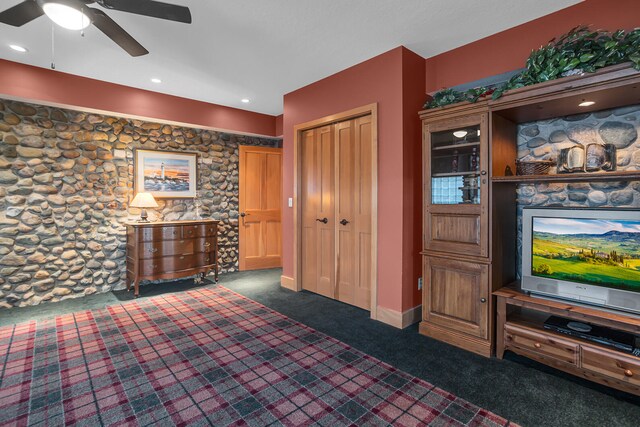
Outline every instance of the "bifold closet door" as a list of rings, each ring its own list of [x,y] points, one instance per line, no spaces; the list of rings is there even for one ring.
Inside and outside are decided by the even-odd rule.
[[[330,125],[304,132],[302,146],[302,234],[303,289],[318,293],[331,298],[335,298],[335,212],[334,197],[335,193],[334,134],[334,126]]]
[[[371,116],[367,116],[302,132],[302,171],[301,175],[302,229],[302,288],[368,310],[370,306],[372,251],[372,143]]]
[[[359,118],[335,124],[336,158],[336,198],[337,280],[336,299],[369,310],[370,306],[371,260],[372,251],[371,244],[371,215],[372,180],[371,159],[371,116]]]

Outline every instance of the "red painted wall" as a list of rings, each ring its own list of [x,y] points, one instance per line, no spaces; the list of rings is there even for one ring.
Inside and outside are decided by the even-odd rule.
[[[283,132],[283,116],[282,114],[280,115],[275,117],[275,135],[278,136],[282,136]]]
[[[284,191],[283,220],[283,275],[293,277],[293,209],[286,206],[286,199],[293,196],[293,127],[299,124],[372,103],[378,103],[378,305],[400,311],[404,308],[404,293],[411,294],[410,289],[414,281],[415,263],[414,248],[406,243],[406,235],[420,232],[420,222],[413,222],[414,202],[414,171],[404,169],[407,155],[414,155],[420,139],[411,142],[415,144],[410,152],[405,152],[406,138],[414,139],[419,133],[415,93],[423,103],[424,85],[424,60],[402,46],[284,96],[284,170],[283,181]],[[410,97],[410,113],[404,110],[405,89],[403,82],[405,75],[410,76],[417,87],[406,88],[406,92],[414,91]],[[404,69],[405,63],[418,68],[409,74]],[[415,306],[413,295],[406,298]]]
[[[503,73],[524,67],[531,50],[540,47],[553,38],[563,34],[578,25],[591,25],[595,29],[615,30],[620,29],[632,29],[640,26],[640,0],[586,0],[578,4],[551,14],[430,58],[426,59],[426,92],[430,92]]]
[[[213,128],[220,130],[267,136],[279,136],[276,132],[276,117],[247,111],[129,87],[3,60],[0,60],[0,97],[16,98],[37,103],[55,104],[61,107],[96,110],[116,114],[162,120],[197,127]]]
[[[402,81],[403,101],[403,154],[404,158],[403,179],[404,183],[403,200],[403,276],[407,277],[408,283],[403,287],[402,300],[402,312],[421,304],[421,292],[417,286],[417,280],[422,274],[422,260],[419,253],[422,249],[422,130],[417,111],[421,110],[425,99],[424,90],[425,63],[422,57],[406,49],[403,52],[403,77]]]

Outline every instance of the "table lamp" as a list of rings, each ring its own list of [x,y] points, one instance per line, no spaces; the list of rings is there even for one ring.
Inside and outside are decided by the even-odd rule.
[[[138,222],[150,222],[147,218],[147,213],[145,208],[154,208],[159,206],[151,193],[145,192],[138,192],[130,204],[131,207],[141,208],[140,219]]]

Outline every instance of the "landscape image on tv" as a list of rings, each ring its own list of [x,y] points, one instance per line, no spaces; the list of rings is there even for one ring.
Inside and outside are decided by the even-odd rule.
[[[536,276],[635,291],[640,291],[640,221],[533,217],[532,274]]]

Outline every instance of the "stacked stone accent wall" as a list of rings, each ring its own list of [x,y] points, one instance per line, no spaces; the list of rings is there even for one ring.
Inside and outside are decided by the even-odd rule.
[[[585,146],[591,143],[613,143],[617,149],[617,170],[640,170],[640,105],[632,106],[523,124],[518,127],[518,158],[526,160],[557,160],[560,150],[579,144]],[[588,208],[626,207],[640,208],[640,182],[621,181],[617,182],[586,181],[577,183],[548,183],[519,185],[517,190],[518,222],[518,266],[520,266],[521,243],[521,215],[523,206],[583,207]],[[552,168],[551,173],[556,173],[556,168]]]
[[[156,123],[0,100],[0,307],[26,306],[124,288],[126,272],[125,261],[126,242],[124,222],[137,219],[140,210],[128,207],[133,195],[133,148],[175,151],[190,151],[199,153],[198,184],[201,204],[199,211],[201,218],[213,218],[221,221],[219,236],[221,272],[234,271],[238,266],[238,145],[281,146],[281,141]],[[150,218],[160,220],[196,219],[194,200],[188,199],[158,200],[159,208],[149,210]]]

